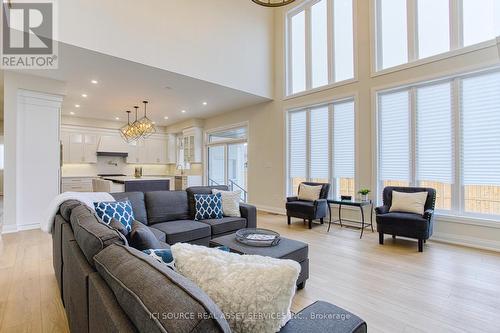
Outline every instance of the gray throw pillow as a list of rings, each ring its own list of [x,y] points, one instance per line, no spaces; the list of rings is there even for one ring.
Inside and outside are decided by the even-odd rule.
[[[156,237],[152,231],[145,225],[135,220],[132,223],[132,229],[128,236],[129,245],[134,248],[141,251],[149,249],[157,249],[164,248],[160,242]]]
[[[126,236],[130,233],[129,232],[125,226],[120,222],[114,218],[113,217],[108,225],[116,230],[125,236]],[[102,223],[104,223],[103,221]]]

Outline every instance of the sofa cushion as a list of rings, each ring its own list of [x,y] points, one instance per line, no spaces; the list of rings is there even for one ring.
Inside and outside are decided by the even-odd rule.
[[[347,311],[332,304],[322,301],[317,301],[302,310],[293,317],[280,331],[280,333],[313,332],[320,332],[341,333],[346,332],[359,333],[363,333],[367,332],[367,326],[365,322],[355,315]]]
[[[151,227],[158,229],[166,234],[166,242],[169,244],[174,244],[180,242],[188,242],[199,239],[211,236],[211,230],[208,224],[190,220],[181,220],[177,221],[173,221],[155,224]]]
[[[69,222],[70,220],[72,209],[73,209],[78,206],[81,205],[81,202],[77,200],[67,200],[61,204],[59,208],[60,214],[64,219],[65,220]]]
[[[215,189],[226,191],[229,189],[226,185],[219,185],[217,186],[196,186],[187,188],[186,191],[188,199],[189,213],[190,219],[194,220],[195,218],[196,212],[194,195],[197,194],[212,194],[212,190]]]
[[[291,201],[293,202],[288,202],[286,203],[286,207],[287,211],[294,212],[298,212],[304,214],[310,215],[314,215],[314,203],[309,201]]]
[[[113,245],[104,250],[95,257],[97,270],[112,290],[120,306],[134,324],[139,332],[161,333],[168,332],[230,332],[229,324],[223,319],[223,313],[208,296],[192,282],[151,257],[135,249],[128,247]],[[138,281],[148,281],[148,283],[138,283]]]
[[[153,233],[159,241],[164,242],[166,242],[166,237],[165,233],[158,229],[152,227],[148,227]]]
[[[195,199],[196,211],[195,220],[199,221],[203,219],[219,219],[223,217],[222,204],[222,196],[220,192],[216,194],[209,194],[205,195],[201,194],[195,194]]]
[[[89,208],[83,204],[73,209],[70,220],[74,235],[74,237],[90,265],[94,265],[93,257],[102,250],[108,246],[115,243],[122,244],[127,244],[125,237],[118,231],[100,222]]]
[[[145,193],[145,201],[148,214],[148,224],[152,225],[156,223],[160,223],[169,221],[189,219],[189,214],[187,197],[187,193],[184,191],[157,191],[155,192],[149,192]]]
[[[231,232],[235,232],[240,229],[246,228],[247,222],[245,218],[231,217],[225,217],[221,219],[214,219],[200,220],[200,222],[205,223],[211,226],[212,235],[218,235],[227,233]]]
[[[127,199],[122,201],[104,202],[94,202],[94,206],[97,216],[101,219],[103,223],[109,225],[112,221],[114,219],[122,223],[125,228],[130,232],[132,228],[132,221],[134,220],[134,216],[131,202]]]
[[[216,249],[188,244],[176,244],[171,247],[177,271],[195,283],[206,292],[228,317],[229,325],[234,332],[276,332],[291,318],[290,307],[296,288],[296,281],[300,272],[300,265],[292,260],[285,260],[255,255],[242,255],[220,251]]]
[[[127,199],[131,202],[135,220],[136,220],[144,224],[148,223],[147,219],[147,215],[144,196],[144,193],[140,192],[125,192],[121,193],[112,193],[111,195],[118,201],[122,200]]]
[[[132,226],[132,230],[129,235],[128,239],[129,245],[139,250],[153,249],[157,249],[161,247],[160,242],[150,228],[142,223],[137,221],[133,221]]]
[[[422,215],[410,213],[390,212],[390,213],[379,215],[377,217],[377,223],[381,223],[385,226],[390,226],[405,227],[409,229],[418,230],[426,230],[428,226],[428,222]]]

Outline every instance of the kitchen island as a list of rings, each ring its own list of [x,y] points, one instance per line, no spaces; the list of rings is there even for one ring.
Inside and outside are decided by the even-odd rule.
[[[172,177],[160,176],[145,176],[138,178],[131,176],[106,176],[101,179],[112,181],[113,185],[114,192],[135,192],[165,191],[171,190],[171,184],[173,184],[173,180]]]

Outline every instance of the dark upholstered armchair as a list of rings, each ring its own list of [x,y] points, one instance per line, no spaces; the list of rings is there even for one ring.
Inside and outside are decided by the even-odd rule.
[[[413,238],[418,240],[418,248],[419,252],[423,252],[423,243],[433,234],[434,213],[436,194],[435,189],[430,188],[408,187],[386,187],[383,192],[383,206],[375,208],[376,213],[377,229],[379,236],[379,243],[384,244],[384,234],[390,234],[394,238],[398,236]],[[425,210],[423,215],[411,213],[399,212],[390,212],[390,208],[392,204],[392,191],[409,193],[422,192],[428,192],[427,199],[425,205]]]
[[[290,226],[291,222],[291,217],[300,218],[304,220],[308,220],[309,224],[309,229],[312,229],[312,220],[320,219],[321,224],[325,223],[323,222],[324,218],[328,211],[328,205],[327,200],[330,187],[329,183],[323,183],[303,182],[302,184],[313,186],[322,186],[319,199],[315,201],[309,201],[299,200],[297,196],[287,198],[286,208],[287,212],[287,221]],[[299,190],[300,192],[300,185]]]

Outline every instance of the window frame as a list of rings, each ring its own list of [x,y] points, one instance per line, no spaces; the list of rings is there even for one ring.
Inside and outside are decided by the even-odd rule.
[[[284,100],[292,98],[352,83],[357,81],[358,75],[358,70],[357,41],[357,1],[352,0],[352,19],[353,25],[352,29],[353,33],[352,39],[353,57],[353,77],[340,81],[335,81],[335,66],[334,43],[334,9],[333,2],[336,0],[327,0],[327,37],[328,84],[312,88],[312,53],[311,32],[312,28],[311,21],[311,7],[323,0],[307,0],[289,11],[284,13],[285,30],[284,64],[285,62],[284,81]],[[305,10],[305,90],[293,93],[292,70],[292,25],[291,23],[292,17]]]
[[[372,30],[371,35],[373,52],[372,63],[372,77],[414,67],[471,52],[491,47],[496,45],[496,37],[472,45],[464,46],[463,29],[464,29],[462,12],[463,6],[462,0],[449,0],[449,27],[450,40],[449,51],[423,58],[418,58],[418,0],[407,0],[407,30],[408,52],[408,59],[405,63],[395,66],[386,68],[382,68],[382,51],[380,45],[381,40],[380,17],[379,9],[381,0],[373,0],[371,7]]]
[[[353,102],[354,106],[354,165],[354,191],[356,196],[356,187],[359,183],[359,177],[358,173],[359,169],[359,161],[358,136],[357,134],[359,130],[358,123],[358,109],[359,99],[357,93],[353,94],[348,94],[328,101],[310,105],[293,108],[286,110],[284,119],[285,123],[285,196],[291,196],[293,192],[291,181],[289,174],[291,164],[289,147],[290,137],[290,114],[297,112],[306,111],[306,180],[310,182],[310,161],[311,157],[310,150],[310,120],[311,110],[322,107],[328,107],[329,122],[328,155],[328,180],[331,185],[329,196],[337,197],[337,182],[334,177],[333,164],[334,166],[333,157],[334,144],[333,140],[334,110],[334,105],[345,102]]]
[[[463,172],[462,167],[463,163],[462,154],[463,149],[462,144],[463,140],[462,133],[463,124],[462,119],[462,107],[461,103],[462,81],[467,78],[476,77],[493,73],[500,73],[500,67],[496,66],[469,72],[454,74],[438,78],[397,85],[391,87],[373,88],[373,96],[375,112],[374,133],[374,160],[375,164],[374,173],[374,183],[377,194],[375,200],[378,205],[382,204],[382,200],[383,182],[380,178],[380,139],[381,135],[380,128],[380,117],[379,96],[388,93],[394,93],[400,91],[408,91],[410,101],[409,105],[410,133],[410,162],[409,167],[410,179],[409,186],[418,186],[418,181],[416,173],[416,152],[417,154],[416,143],[417,139],[416,132],[416,117],[417,113],[415,100],[417,88],[449,82],[451,87],[451,109],[453,121],[451,122],[453,137],[452,135],[454,150],[453,160],[454,170],[454,184],[451,184],[451,210],[446,210],[436,209],[437,215],[449,217],[453,220],[457,218],[466,218],[475,219],[479,221],[489,220],[494,221],[500,221],[500,215],[489,214],[470,212],[465,212],[465,186],[463,182]]]

